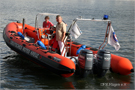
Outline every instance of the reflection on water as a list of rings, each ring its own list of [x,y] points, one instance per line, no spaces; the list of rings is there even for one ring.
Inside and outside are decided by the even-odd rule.
[[[78,76],[77,75],[73,75],[72,77],[67,78],[63,78],[35,64],[19,55],[15,54],[17,55],[10,55],[2,58],[5,59],[7,59],[6,60],[2,66],[0,66],[4,68],[1,71],[2,80],[3,82],[1,83],[2,87],[7,88],[25,88],[29,89],[34,88],[42,88],[47,89],[54,88],[58,88],[65,89],[63,88],[69,89],[73,89],[77,88],[81,89],[86,88],[97,89],[95,88],[102,89],[112,89],[110,88],[128,89],[131,81],[131,76],[129,75],[125,76],[119,75],[115,73],[108,72],[106,76],[102,78],[97,78],[96,76],[90,75],[86,78],[81,78]]]

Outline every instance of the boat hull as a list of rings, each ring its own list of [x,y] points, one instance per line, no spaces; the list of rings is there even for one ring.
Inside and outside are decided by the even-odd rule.
[[[50,52],[46,50],[42,50],[42,48],[38,47],[36,47],[33,43],[29,43],[24,40],[15,34],[17,31],[16,23],[11,23],[7,25],[3,32],[3,37],[7,45],[8,46],[13,50],[25,57],[39,65],[46,68],[52,72],[53,72],[64,77],[69,77],[73,75],[75,71],[75,66],[74,62],[67,58],[63,57],[62,58],[59,54],[52,52]],[[68,61],[68,64],[65,65],[65,63],[67,63]]]
[[[23,32],[22,28],[22,24],[21,23],[17,23],[13,22],[11,23],[9,23],[5,28],[3,32],[3,37],[7,45],[8,46],[13,50],[25,57],[37,64],[41,66],[46,68],[52,72],[53,72],[64,77],[69,77],[73,75],[76,69],[75,63],[71,60],[56,53],[48,50],[46,50],[39,46],[37,46],[36,41],[40,39],[37,37],[37,33],[35,30],[35,28],[29,25],[25,24],[25,31]],[[133,67],[131,61],[126,58],[112,54],[111,55],[111,65],[110,69],[115,73],[118,73],[123,75],[127,75],[133,72]],[[70,52],[70,50],[72,50],[70,54],[72,56],[78,56],[76,53],[78,49],[83,45],[78,43],[72,42],[71,43],[71,49],[67,50]],[[27,41],[23,39],[19,36],[18,37],[17,32],[25,33],[30,37],[33,37],[35,41],[34,43],[27,42]],[[86,49],[90,50],[94,53],[92,54],[97,54],[98,51],[99,50],[91,47],[86,47]],[[46,43],[45,41],[41,40],[45,45],[49,43],[48,42]],[[68,42],[67,46],[69,45],[70,47],[70,42]]]

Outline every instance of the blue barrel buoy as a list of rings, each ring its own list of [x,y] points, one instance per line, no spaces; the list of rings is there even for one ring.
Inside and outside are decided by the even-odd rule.
[[[42,43],[43,42],[38,40],[37,43],[38,45],[45,49],[46,49],[46,46]]]
[[[20,32],[18,32],[18,35],[22,38],[24,39],[24,37],[22,33]]]
[[[82,45],[77,51],[76,54],[78,55],[79,54],[81,50],[86,48],[86,45]]]

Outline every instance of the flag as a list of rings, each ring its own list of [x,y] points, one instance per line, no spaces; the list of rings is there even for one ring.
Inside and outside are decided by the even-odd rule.
[[[108,44],[109,44],[114,47],[117,52],[120,48],[120,45],[118,41],[117,37],[112,26],[110,26],[110,31],[108,37]]]
[[[71,28],[70,32],[73,37],[75,37],[76,40],[82,33],[77,24],[75,23]]]

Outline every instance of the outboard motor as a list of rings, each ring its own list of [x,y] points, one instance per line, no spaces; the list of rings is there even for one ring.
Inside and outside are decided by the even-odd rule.
[[[82,77],[84,77],[88,76],[88,75],[92,69],[93,65],[93,52],[89,50],[85,49],[84,49],[80,51],[78,58],[78,66],[81,78]]]
[[[105,50],[99,50],[97,54],[97,62],[95,62],[93,66],[94,66],[93,69],[94,74],[97,74],[98,77],[100,77],[104,76],[110,67],[111,57],[111,56],[110,52],[109,52]]]

